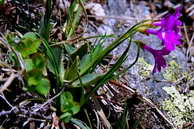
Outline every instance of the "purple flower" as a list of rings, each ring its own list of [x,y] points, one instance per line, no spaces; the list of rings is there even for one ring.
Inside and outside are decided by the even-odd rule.
[[[174,50],[176,46],[181,44],[180,40],[181,38],[180,31],[180,27],[182,24],[182,23],[179,19],[179,17],[182,15],[180,14],[181,8],[177,8],[175,12],[176,13],[170,14],[168,15],[160,20],[160,21],[153,23],[153,25],[161,27],[158,29],[147,29],[146,31],[147,33],[156,35],[162,40],[162,44],[166,47],[167,50],[172,51]]]
[[[146,45],[142,45],[142,47],[143,49],[148,51],[153,55],[155,60],[155,64],[153,69],[153,73],[158,72],[162,71],[161,70],[161,68],[165,68],[167,65],[165,60],[163,56],[167,55],[171,52],[168,50],[164,47],[164,48],[160,50],[156,50]]]

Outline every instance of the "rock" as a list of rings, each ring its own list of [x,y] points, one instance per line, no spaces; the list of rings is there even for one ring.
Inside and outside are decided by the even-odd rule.
[[[100,5],[102,4],[94,3],[89,3],[85,5],[85,7],[89,12],[90,14],[94,16],[94,18],[98,21],[103,21],[105,14],[105,12],[102,6]]]

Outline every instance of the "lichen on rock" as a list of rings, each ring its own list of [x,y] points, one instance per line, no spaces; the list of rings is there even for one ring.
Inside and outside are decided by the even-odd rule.
[[[171,86],[169,87],[163,87],[163,89],[168,93],[170,97],[163,102],[163,107],[162,105],[163,110],[165,110],[174,124],[179,128],[181,128],[184,123],[188,122],[192,122],[192,121],[194,118],[194,92],[192,91],[191,91],[186,95],[182,94],[177,90],[175,86]]]

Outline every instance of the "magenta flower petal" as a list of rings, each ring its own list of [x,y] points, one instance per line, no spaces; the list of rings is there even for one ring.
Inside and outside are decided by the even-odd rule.
[[[164,48],[160,50],[156,50],[146,45],[143,45],[142,47],[143,49],[148,51],[153,55],[155,60],[155,64],[153,69],[153,73],[158,72],[162,71],[161,70],[161,68],[165,68],[167,65],[165,60],[163,56],[167,55],[171,52],[169,51],[165,48]]]
[[[161,29],[166,30],[172,30],[176,31],[179,30],[179,29],[182,24],[182,23],[179,19],[179,18],[181,15],[180,11],[181,13],[181,8],[177,8],[174,14],[170,14],[163,18],[162,17],[161,24]]]
[[[158,30],[154,29],[147,29],[146,32],[150,34],[157,35],[158,34]]]
[[[180,42],[181,36],[172,31],[167,31],[165,32],[158,32],[157,36],[163,41],[163,44],[166,48],[167,49],[171,51],[173,51],[175,49],[176,45],[180,45],[182,43]]]
[[[161,26],[162,24],[162,22],[160,21],[156,21],[158,22],[154,22],[153,25],[156,26]]]
[[[180,13],[182,9],[182,7],[178,7],[177,9],[176,7],[176,10],[174,14],[178,19],[181,15],[181,13]]]
[[[153,25],[160,27],[159,29],[147,29],[146,32],[150,34],[152,34],[158,36],[159,39],[162,40],[162,45],[164,45],[165,46],[167,50],[172,51],[174,50],[176,46],[181,44],[180,39],[181,41],[180,29],[180,25],[181,27],[182,23],[179,19],[179,18],[181,15],[180,10],[181,12],[181,8],[177,8],[174,14],[170,14],[165,17],[161,19],[161,21],[154,22]]]

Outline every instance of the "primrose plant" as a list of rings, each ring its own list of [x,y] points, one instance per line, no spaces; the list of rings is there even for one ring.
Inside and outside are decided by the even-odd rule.
[[[181,44],[181,39],[180,28],[182,24],[182,23],[179,19],[179,18],[181,15],[180,10],[181,12],[181,7],[177,8],[175,13],[173,14],[169,14],[165,17],[163,18],[159,21],[153,22],[153,24],[152,25],[157,27],[157,29],[150,29],[150,28],[145,31],[146,32],[149,34],[152,34],[157,36],[162,42],[163,48],[160,50],[155,50],[146,45],[143,44],[142,47],[145,50],[149,51],[154,56],[155,60],[155,65],[153,71],[154,72],[156,72],[161,71],[161,67],[166,67],[166,62],[164,58],[163,57],[164,55],[168,55],[171,51],[175,50],[175,48],[176,46]]]
[[[33,32],[28,32],[22,36],[18,36],[10,34],[5,37],[7,41],[18,60],[18,64],[22,69],[23,75],[25,82],[25,89],[39,95],[46,100],[48,96],[52,97],[56,94],[60,94],[56,98],[53,107],[56,107],[58,115],[63,122],[72,122],[75,124],[79,123],[73,116],[84,109],[84,105],[91,99],[98,89],[111,79],[117,77],[128,70],[130,68],[137,62],[140,48],[150,52],[153,56],[155,60],[155,65],[153,71],[153,73],[161,71],[161,68],[165,68],[167,65],[163,56],[167,55],[174,50],[176,46],[181,44],[180,39],[181,39],[180,30],[181,22],[179,19],[181,15],[181,8],[177,8],[174,14],[169,14],[160,20],[152,21],[154,20],[149,20],[143,21],[133,26],[125,33],[111,42],[107,47],[103,46],[104,41],[109,37],[106,35],[94,37],[98,38],[99,43],[91,49],[91,47],[86,43],[77,48],[73,45],[71,45],[66,42],[61,45],[55,45],[56,42],[51,40],[49,35],[52,27],[50,23],[51,11],[51,0],[47,0],[46,5],[46,12],[41,21],[41,25],[39,33]],[[71,4],[67,12],[68,17],[65,23],[63,30],[65,30],[64,34],[66,39],[71,39],[71,37],[75,36],[75,31],[79,23],[81,10],[84,10],[82,0],[74,0]],[[96,69],[107,55],[123,42],[125,40],[130,41],[127,47],[110,69],[103,73],[95,73]],[[161,40],[163,48],[160,50],[156,50],[152,48],[140,41],[134,41],[132,37],[137,32],[142,32],[155,35]],[[138,53],[133,63],[120,72],[117,71],[126,59],[132,41],[136,43],[138,47]],[[83,37],[78,40],[81,41]]]

